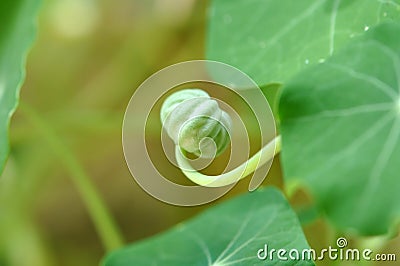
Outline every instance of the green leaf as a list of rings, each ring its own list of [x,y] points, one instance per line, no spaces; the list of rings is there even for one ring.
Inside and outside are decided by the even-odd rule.
[[[280,192],[272,188],[260,189],[224,203],[208,210],[202,214],[186,223],[178,225],[174,228],[160,235],[116,251],[107,256],[103,265],[108,266],[149,265],[179,266],[196,265],[276,265],[277,261],[261,260],[257,259],[257,252],[268,243],[268,250],[284,248],[288,250],[295,249],[300,251],[309,248],[303,234],[297,218]],[[279,265],[314,265],[311,261],[289,261],[279,261]]]
[[[383,21],[400,19],[400,0],[303,0],[299,1],[287,0],[237,0],[233,1],[221,0],[213,0],[209,12],[209,22],[207,44],[207,58],[228,63],[240,69],[252,77],[260,86],[273,82],[284,82],[306,66],[322,61],[340,47],[365,30]]]
[[[280,111],[282,140],[282,161],[286,180],[290,187],[301,185],[310,189],[319,207],[339,229],[370,235],[381,234],[389,232],[394,223],[400,216],[400,188],[399,175],[400,149],[400,24],[385,23],[369,31],[323,63],[304,71],[297,76],[284,88],[280,100]]]
[[[35,19],[40,0],[2,0],[0,3],[0,15],[1,19],[0,38],[0,174],[2,171],[9,151],[8,140],[8,128],[10,118],[16,108],[19,96],[19,90],[23,82],[25,76],[25,72],[24,68],[28,49],[32,44],[35,34]]]
[[[268,102],[269,105],[274,116],[276,124],[279,124],[278,104],[279,95],[282,87],[282,84],[276,83],[271,83],[267,85],[265,85],[260,87],[260,89],[263,94]]]

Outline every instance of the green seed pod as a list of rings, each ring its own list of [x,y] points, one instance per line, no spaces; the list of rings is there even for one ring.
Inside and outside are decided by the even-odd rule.
[[[211,99],[207,93],[199,89],[185,89],[171,94],[163,103],[160,114],[162,123],[164,128],[173,141],[181,148],[186,151],[205,158],[211,158],[215,155],[217,156],[225,150],[230,141],[231,120],[229,116],[226,112],[219,108],[217,101]]]

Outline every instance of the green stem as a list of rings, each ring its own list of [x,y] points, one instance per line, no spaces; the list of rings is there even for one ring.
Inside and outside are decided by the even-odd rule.
[[[280,134],[249,159],[245,162],[240,165],[236,168],[226,173],[220,175],[212,176],[205,175],[193,169],[187,159],[182,152],[178,145],[176,145],[175,153],[177,162],[180,168],[185,175],[192,181],[202,186],[211,187],[219,187],[229,185],[238,181],[250,174],[269,161],[274,158],[274,156],[280,152],[281,148],[281,139]]]
[[[117,248],[123,245],[122,237],[112,217],[106,207],[98,192],[92,182],[90,178],[74,156],[73,152],[67,147],[46,122],[40,116],[35,110],[25,104],[21,103],[19,108],[30,122],[34,125],[48,143],[48,144],[65,165],[68,170],[73,181],[78,189],[87,208],[93,222],[105,248],[109,251]]]

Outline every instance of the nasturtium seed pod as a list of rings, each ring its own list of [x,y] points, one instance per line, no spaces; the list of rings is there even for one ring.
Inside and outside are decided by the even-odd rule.
[[[199,89],[184,89],[171,94],[163,103],[160,113],[161,121],[170,138],[182,149],[186,151],[205,158],[211,158],[220,155],[227,147],[230,141],[231,120],[228,114],[220,108],[216,100],[211,99],[209,95],[204,91]]]

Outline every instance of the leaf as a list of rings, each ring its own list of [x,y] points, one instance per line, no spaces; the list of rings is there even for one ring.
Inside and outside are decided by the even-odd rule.
[[[103,266],[154,265],[185,265],[220,265],[275,265],[278,261],[261,260],[257,259],[257,252],[268,243],[268,250],[273,248],[277,249],[281,248],[301,250],[309,248],[303,234],[297,218],[280,192],[272,188],[255,191],[229,201],[208,210],[202,214],[186,223],[180,224],[167,232],[149,239],[116,251],[108,255],[104,261]],[[288,261],[279,261],[279,265],[314,265],[311,261]]]
[[[260,87],[260,89],[263,94],[268,102],[269,105],[274,116],[275,120],[276,123],[279,124],[278,104],[278,98],[280,91],[282,87],[282,84],[276,83],[271,83],[267,85],[265,85]]]
[[[219,0],[212,0],[209,12],[209,25],[207,35],[207,58],[230,64],[250,75],[260,86],[273,82],[285,82],[305,66],[314,64],[324,60],[338,48],[342,46],[355,36],[360,34],[370,27],[383,21],[400,19],[400,0],[303,0],[299,1],[287,0],[237,0],[233,1]],[[222,79],[230,77],[218,77]]]
[[[9,151],[8,142],[8,134],[9,120],[16,108],[19,96],[19,90],[22,85],[25,76],[25,72],[24,68],[28,49],[32,44],[35,34],[35,23],[34,23],[40,0],[2,0],[0,3],[0,16],[2,19],[0,33],[0,175],[2,171]]]
[[[386,23],[370,30],[325,62],[302,72],[284,87],[280,100],[280,111],[282,140],[282,161],[286,180],[290,187],[302,185],[310,189],[319,207],[339,229],[358,232],[364,235],[375,235],[389,232],[394,223],[400,216],[400,184],[399,179],[400,143],[400,24]]]

